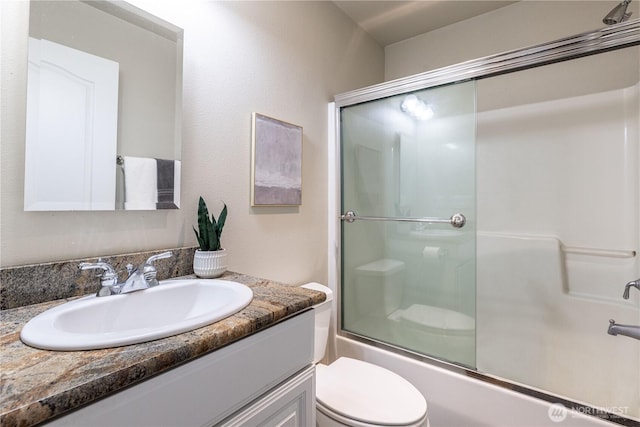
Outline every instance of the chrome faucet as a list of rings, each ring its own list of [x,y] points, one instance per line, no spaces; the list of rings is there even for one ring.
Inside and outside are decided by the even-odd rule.
[[[616,324],[614,319],[609,320],[608,334],[616,336],[617,335],[621,335],[626,336],[640,340],[640,326]]]
[[[608,334],[616,336],[617,335],[621,335],[626,336],[640,340],[640,326],[616,324],[614,318],[609,320]],[[636,279],[638,280],[628,282],[625,286],[623,297],[625,299],[629,299],[630,295],[630,290],[632,286],[640,290],[640,279]]]
[[[99,275],[101,282],[101,289],[97,292],[97,297],[128,293],[149,288],[158,285],[157,274],[157,270],[153,263],[157,260],[172,257],[172,252],[168,251],[150,257],[143,263],[136,267],[131,264],[127,264],[128,277],[125,282],[118,283],[118,276],[112,266],[99,259],[97,263],[79,263],[79,270],[99,269],[104,271]]]
[[[635,287],[636,289],[640,290],[640,278],[634,281],[631,281],[625,285],[623,296],[624,299],[629,299],[630,295],[630,289],[631,287]]]

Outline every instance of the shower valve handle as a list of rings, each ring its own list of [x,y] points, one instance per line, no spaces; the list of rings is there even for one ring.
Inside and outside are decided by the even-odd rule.
[[[623,295],[623,299],[629,299],[630,295],[630,289],[631,287],[635,287],[636,289],[640,290],[640,279],[636,279],[638,280],[628,282],[625,286],[624,292]]]

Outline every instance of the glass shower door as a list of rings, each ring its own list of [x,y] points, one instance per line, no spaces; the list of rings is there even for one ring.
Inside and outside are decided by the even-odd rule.
[[[475,82],[466,82],[396,96],[341,108],[341,207],[342,211],[341,308],[341,330],[417,353],[475,368]]]

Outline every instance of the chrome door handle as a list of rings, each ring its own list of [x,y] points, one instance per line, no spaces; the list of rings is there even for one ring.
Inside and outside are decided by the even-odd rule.
[[[413,218],[411,217],[387,217],[365,216],[357,216],[354,211],[347,211],[346,213],[340,216],[340,219],[348,223],[352,223],[357,220],[374,221],[387,221],[410,222],[433,224],[449,224],[455,228],[462,228],[466,223],[466,217],[461,213],[454,213],[449,219],[445,219],[422,217]]]

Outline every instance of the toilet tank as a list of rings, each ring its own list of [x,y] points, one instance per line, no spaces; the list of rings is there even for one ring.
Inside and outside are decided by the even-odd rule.
[[[314,354],[313,364],[318,363],[324,356],[328,339],[332,304],[333,300],[333,291],[329,288],[318,283],[313,282],[301,286],[304,288],[326,293],[326,298],[324,302],[317,304],[313,306],[315,313],[315,331]]]

